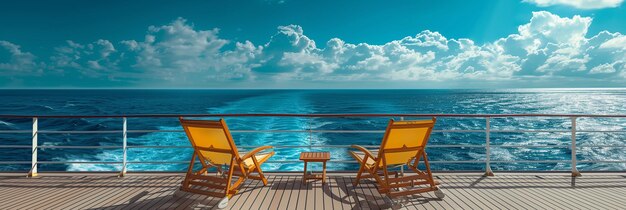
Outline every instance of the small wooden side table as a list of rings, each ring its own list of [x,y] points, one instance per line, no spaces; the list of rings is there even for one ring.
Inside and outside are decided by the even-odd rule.
[[[321,179],[323,184],[325,183],[326,173],[326,162],[331,159],[330,158],[330,153],[328,152],[302,152],[300,156],[300,160],[304,161],[304,173],[302,181],[304,183],[306,183],[306,180],[311,179]],[[309,162],[322,162],[323,164],[323,171],[321,175],[320,177],[319,174],[315,175],[316,174],[307,175],[307,163]]]

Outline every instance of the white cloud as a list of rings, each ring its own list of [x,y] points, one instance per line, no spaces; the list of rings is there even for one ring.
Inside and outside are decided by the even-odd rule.
[[[202,60],[207,60],[218,59],[214,56],[219,53],[219,50],[229,41],[217,38],[218,29],[203,31],[195,31],[192,26],[186,24],[184,19],[178,19],[168,25],[160,26],[150,26],[144,41],[137,41],[133,40],[122,42],[128,45],[130,50],[138,53],[136,66],[147,69],[152,69],[174,73],[180,72],[194,72],[201,71],[205,65],[197,65],[202,64]]]
[[[534,54],[545,54],[549,56],[556,50],[561,49],[577,49],[584,43],[587,32],[592,20],[591,18],[581,17],[577,15],[572,18],[561,17],[545,11],[533,12],[534,13],[529,23],[522,25],[518,27],[518,34],[512,34],[504,38],[502,38],[494,42],[497,48],[504,50],[504,52],[512,55],[522,57]]]
[[[620,71],[619,76],[622,78],[626,78],[626,64],[623,63]]]
[[[320,76],[317,73],[325,74],[330,73],[339,66],[335,63],[330,63],[325,61],[324,58],[316,54],[286,52],[278,63],[279,66],[285,66],[291,68],[291,71],[304,74],[311,73],[315,75]]]
[[[534,75],[540,77],[548,75],[558,75],[582,77],[587,74],[596,74],[600,72],[609,76],[617,71],[610,72],[598,66],[604,63],[622,62],[625,58],[619,51],[603,49],[609,47],[622,47],[620,34],[616,33],[602,32],[587,39],[588,29],[593,19],[587,17],[576,16],[570,17],[561,17],[545,11],[534,12],[529,23],[519,26],[517,33],[483,45],[477,45],[470,39],[449,39],[437,32],[423,31],[414,36],[407,37],[380,45],[373,45],[365,43],[351,44],[337,38],[328,41],[325,48],[317,48],[314,41],[309,39],[299,26],[288,26],[289,31],[281,27],[278,34],[271,38],[281,37],[284,41],[280,48],[272,47],[273,41],[266,45],[266,49],[272,48],[271,55],[280,57],[283,52],[299,52],[298,56],[281,57],[280,67],[284,79],[286,75],[296,79],[361,80],[388,80],[441,81],[466,79],[479,80],[497,80],[520,79],[519,75]],[[311,72],[316,68],[319,74],[298,74],[288,70],[293,69],[301,73],[306,60],[311,68],[306,72]],[[290,59],[297,59],[301,62],[283,62]],[[271,63],[264,63],[269,66],[263,69],[273,69]],[[589,66],[596,68],[593,72]]]
[[[592,19],[585,17],[575,16],[571,18],[561,17],[544,11],[534,12],[529,23],[520,26],[517,33],[484,45],[476,45],[471,39],[449,39],[439,33],[426,30],[414,35],[380,45],[373,45],[365,43],[351,44],[337,38],[332,39],[326,43],[326,48],[318,49],[313,41],[306,37],[301,27],[295,26],[281,27],[278,34],[265,46],[271,57],[280,57],[283,52],[296,52],[309,55],[325,67],[324,74],[311,74],[315,79],[326,78],[333,80],[363,79],[376,80],[394,80],[439,81],[468,78],[480,80],[515,79],[515,74],[521,71],[523,66],[528,66],[533,74],[553,74],[563,72],[575,72],[588,70],[586,64],[592,60],[591,56],[585,53],[584,45],[588,43],[586,35]],[[289,70],[287,62],[281,62],[281,73]],[[280,48],[273,44],[277,37],[283,41]],[[298,79],[307,79],[306,75],[288,74]],[[302,67],[293,65],[291,69],[302,69]],[[272,66],[270,62],[263,65]],[[274,68],[266,67],[265,70]],[[305,58],[300,54],[299,58]],[[355,77],[350,75],[360,75]]]
[[[11,76],[19,74],[41,74],[43,70],[43,64],[36,62],[36,57],[31,53],[22,51],[20,46],[7,41],[0,40],[0,75],[7,75]]]
[[[295,25],[289,25],[287,26],[279,26],[277,34],[271,37],[270,41],[265,45],[266,49],[265,51],[268,52],[278,51],[279,52],[309,52],[316,49],[316,45],[314,41],[304,35],[304,32],[301,26]]]
[[[233,50],[222,50],[230,41],[218,37],[219,29],[205,30],[196,30],[183,19],[179,18],[167,25],[159,26],[150,26],[143,41],[131,40],[121,41],[116,48],[109,40],[100,40],[87,44],[82,44],[71,41],[67,41],[66,45],[56,48],[54,54],[50,59],[55,69],[61,70],[68,75],[70,71],[64,70],[76,70],[82,75],[90,77],[106,77],[112,80],[137,80],[145,82],[165,81],[173,85],[183,85],[196,86],[208,81],[253,78],[249,69],[255,65],[247,63],[256,57],[262,47],[256,47],[249,41],[234,43]]]
[[[600,45],[600,48],[607,49],[613,48],[614,49],[619,49],[626,50],[626,36],[620,35],[622,36],[618,36],[605,42]]]
[[[614,64],[605,63],[605,64],[600,65],[593,68],[590,71],[591,74],[611,73],[617,72],[616,71],[614,67]]]
[[[545,41],[554,43],[576,45],[586,38],[584,38],[592,21],[592,19],[588,17],[583,17],[576,15],[571,18],[563,18],[546,11],[541,11],[537,12],[533,12],[533,15],[529,23],[518,27],[519,34],[522,39],[542,39],[539,41]]]
[[[438,32],[425,30],[416,34],[381,44],[349,43],[339,38],[333,38],[327,41],[323,47],[306,35],[302,27],[295,25],[280,26],[265,44],[257,45],[249,41],[237,42],[219,36],[219,29],[204,30],[198,29],[181,18],[163,26],[150,26],[143,40],[126,40],[116,44],[106,40],[100,40],[86,44],[69,41],[63,46],[57,47],[51,59],[51,68],[73,73],[78,72],[91,77],[103,77],[132,80],[141,83],[155,83],[171,86],[200,86],[204,84],[225,83],[234,80],[257,81],[323,81],[332,82],[355,81],[402,81],[409,82],[488,81],[505,83],[510,80],[529,80],[554,76],[559,78],[576,77],[613,78],[626,75],[626,40],[622,34],[603,31],[589,37],[587,33],[593,18],[577,16],[561,17],[545,11],[534,12],[529,22],[518,27],[518,32],[478,46],[472,39],[458,38],[448,38]],[[4,43],[4,47],[23,60],[34,61],[32,54],[19,51],[19,47]]]
[[[205,30],[196,30],[193,25],[188,25],[185,19],[180,18],[167,25],[150,27],[143,41],[128,40],[122,42],[128,49],[135,61],[133,67],[142,70],[147,74],[151,75],[153,79],[163,79],[185,83],[192,81],[205,81],[221,79],[240,79],[252,77],[249,73],[251,66],[247,64],[249,60],[254,59],[261,47],[254,46],[251,42],[235,43],[235,50],[224,50],[224,46],[231,42],[218,37],[219,29]]]
[[[513,34],[494,42],[497,48],[501,49],[506,53],[521,58],[522,74],[540,76],[557,74],[574,76],[588,73],[588,66],[595,66],[605,63],[621,59],[619,56],[609,56],[610,51],[600,49],[599,45],[608,40],[620,34],[609,33],[604,31],[590,38],[587,38],[588,29],[593,19],[586,17],[581,17],[577,15],[571,18],[558,16],[545,11],[533,12],[533,16],[528,24],[525,24],[518,27],[519,34]]]
[[[576,58],[566,54],[554,54],[548,58],[545,63],[537,68],[537,72],[551,72],[567,70],[582,71],[586,70],[586,64],[589,60],[589,56],[585,56],[582,58]]]
[[[537,6],[544,7],[552,6],[557,5],[563,5],[581,9],[594,9],[611,8],[618,7],[624,0],[522,0],[525,2],[536,4]]]
[[[66,41],[66,45],[55,48],[55,52],[50,59],[51,63],[49,67],[63,74],[70,75],[82,75],[95,78],[100,77],[106,77],[112,80],[116,80],[119,74],[116,74],[120,68],[119,65],[120,60],[119,53],[111,42],[107,40],[100,39],[94,42],[86,44],[81,44],[70,40]]]
[[[330,80],[334,81],[355,80],[421,80],[440,81],[450,79],[461,79],[465,77],[477,78],[482,75],[484,79],[498,78],[503,76],[507,77],[521,68],[516,63],[519,59],[495,50],[483,48],[474,45],[473,41],[466,39],[448,39],[439,33],[428,31],[419,32],[416,36],[407,37],[380,45],[372,45],[365,43],[349,44],[338,38],[334,38],[328,41],[325,48],[317,48],[315,42],[307,37],[301,27],[292,25],[279,28],[279,32],[264,46],[260,68],[254,68],[253,71],[262,74],[278,74],[278,78],[298,80]],[[472,69],[470,73],[460,72],[462,70]]]

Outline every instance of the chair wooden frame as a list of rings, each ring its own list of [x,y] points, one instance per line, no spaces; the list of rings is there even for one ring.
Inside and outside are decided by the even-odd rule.
[[[359,150],[364,156],[352,151],[350,153],[360,164],[359,170],[357,174],[354,186],[358,185],[361,179],[366,178],[374,178],[378,185],[379,192],[387,194],[390,198],[434,191],[438,198],[443,198],[444,194],[438,189],[439,182],[434,180],[432,174],[425,149],[431,132],[437,119],[433,117],[432,120],[424,121],[412,121],[418,123],[400,124],[395,124],[393,119],[390,120],[381,144],[379,152],[375,155],[364,147],[357,145],[352,145],[352,148]],[[413,147],[407,147],[406,144],[399,148],[384,148],[387,142],[394,140],[389,138],[390,132],[394,129],[401,129],[403,128],[428,128],[421,146]],[[391,172],[387,169],[393,165],[387,165],[386,154],[395,153],[400,152],[415,152],[415,154],[411,159],[407,161],[406,166],[416,175],[399,176],[397,172]],[[425,166],[425,172],[418,169],[418,163],[423,159]],[[416,187],[416,185],[428,185],[425,187]],[[410,189],[400,190],[396,189],[410,187]],[[372,162],[368,163],[369,159],[373,160],[373,165]],[[364,176],[364,172],[369,173]],[[389,176],[394,174],[394,178]]]
[[[184,181],[182,183],[181,190],[189,192],[201,194],[213,197],[223,197],[227,200],[237,193],[239,188],[244,181],[248,178],[262,181],[264,185],[267,185],[267,180],[259,166],[274,155],[274,150],[268,153],[258,160],[258,153],[265,150],[272,149],[272,146],[264,146],[256,148],[244,155],[240,156],[227,125],[222,118],[218,121],[200,120],[187,120],[180,117],[179,119],[194,149]],[[189,127],[204,128],[222,129],[231,149],[225,149],[210,147],[203,147],[197,146],[190,131]],[[212,164],[209,159],[202,155],[202,151],[225,154],[230,154],[230,163],[225,172],[220,165]],[[193,172],[194,164],[197,158],[202,165],[201,169],[197,171]],[[217,171],[215,175],[209,175],[208,170],[211,167],[216,167]],[[250,158],[253,164],[245,166],[245,161]],[[258,173],[258,177],[251,174],[255,172]],[[234,183],[232,182],[235,175],[237,179]]]

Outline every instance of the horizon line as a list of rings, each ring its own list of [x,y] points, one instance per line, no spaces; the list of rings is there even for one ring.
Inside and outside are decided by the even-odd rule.
[[[2,90],[504,90],[527,89],[546,89],[559,90],[557,89],[566,90],[590,90],[594,89],[603,90],[617,90],[626,89],[626,87],[533,87],[511,88],[90,88],[86,87],[76,88],[65,88],[62,87],[58,88],[0,88],[0,92]]]

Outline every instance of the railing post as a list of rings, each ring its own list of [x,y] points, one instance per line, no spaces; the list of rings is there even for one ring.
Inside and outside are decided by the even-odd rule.
[[[36,116],[34,119],[33,117],[32,132],[32,151],[31,164],[31,168],[27,176],[29,177],[33,177],[37,176],[37,166],[38,168],[37,161],[38,141],[38,119]]]
[[[122,177],[126,174],[127,158],[127,118],[125,117],[123,117],[123,131],[122,129],[123,137],[123,145],[122,143],[123,151],[123,163],[121,171],[119,176]]]
[[[571,137],[571,141],[572,139],[571,146],[571,163],[572,167],[571,171],[572,173],[572,177],[576,177],[581,175],[576,166],[576,141],[576,126],[577,128],[576,121],[576,117],[571,117],[571,132],[572,130]]]
[[[486,117],[486,131],[485,129],[486,135],[486,140],[485,144],[486,154],[485,165],[486,163],[484,176],[494,176],[494,175],[490,166],[490,117]]]

